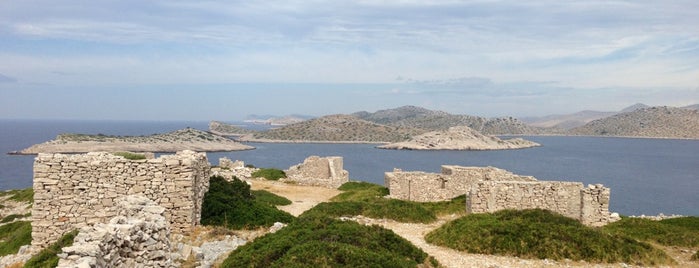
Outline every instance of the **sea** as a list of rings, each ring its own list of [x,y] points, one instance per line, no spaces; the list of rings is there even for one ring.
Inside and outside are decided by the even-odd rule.
[[[537,136],[522,137],[544,145],[530,149],[490,151],[430,151],[384,150],[375,148],[376,144],[310,144],[288,143],[247,143],[257,149],[248,151],[207,153],[207,157],[213,165],[218,165],[218,158],[225,157],[261,167],[270,167],[284,169],[301,162],[310,155],[344,157],[344,168],[349,171],[350,179],[370,182],[383,185],[385,172],[398,168],[408,171],[440,172],[441,165],[492,166],[505,169],[520,175],[531,175],[540,180],[576,181],[586,184],[602,184],[611,189],[610,210],[625,215],[684,215],[699,216],[699,140],[653,139],[593,137]],[[53,139],[60,133],[75,133],[117,135],[147,135],[172,131],[188,127],[204,130],[208,130],[208,122],[194,121],[84,121],[62,120],[0,120],[0,190],[28,188],[32,186],[32,167],[35,156],[5,154]],[[257,125],[247,125],[258,129],[266,127]]]

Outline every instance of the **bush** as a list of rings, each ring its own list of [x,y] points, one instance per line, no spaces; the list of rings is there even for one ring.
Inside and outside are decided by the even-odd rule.
[[[288,226],[273,234],[266,235],[233,251],[220,267],[415,267],[419,264],[425,264],[427,268],[433,263],[439,265],[424,252],[389,230],[376,226],[366,226],[353,222],[347,222],[321,216],[299,218]]]
[[[427,242],[471,253],[509,255],[527,258],[552,259],[557,260],[566,259],[613,263],[619,262],[640,265],[674,264],[673,260],[662,251],[653,247],[647,243],[639,242],[624,236],[612,235],[583,225],[577,221],[545,210],[535,209],[522,211],[510,210],[505,210],[490,214],[471,214],[448,223],[426,235]]]
[[[250,186],[246,183],[234,177],[230,183],[220,176],[214,176],[210,178],[210,186],[209,191],[205,194],[202,206],[201,223],[207,225],[223,226],[236,229],[245,228],[254,228],[262,226],[270,226],[277,222],[283,222],[287,223],[293,221],[293,216],[275,208],[268,203],[257,201],[250,191]]]
[[[264,178],[270,180],[277,180],[281,178],[286,178],[286,175],[284,171],[278,169],[270,168],[263,168],[252,173],[251,176],[254,178]]]
[[[17,221],[4,225],[0,226],[0,257],[12,254],[16,254],[21,246],[25,245],[29,245],[31,242],[31,223],[27,221]]]
[[[694,247],[699,246],[699,217],[688,217],[669,219],[658,221],[654,221],[649,219],[633,218],[625,218],[621,220],[607,225],[603,229],[608,232],[628,236],[639,240],[656,242],[663,245],[672,246],[677,246]]]
[[[63,247],[72,246],[75,237],[78,233],[77,229],[62,236],[59,240],[30,258],[25,264],[24,267],[33,267],[31,268],[39,267],[43,268],[56,267],[59,261],[57,254],[60,253]]]
[[[113,155],[120,156],[126,159],[131,160],[141,160],[146,159],[146,156],[143,154],[134,153],[130,152],[114,152]]]

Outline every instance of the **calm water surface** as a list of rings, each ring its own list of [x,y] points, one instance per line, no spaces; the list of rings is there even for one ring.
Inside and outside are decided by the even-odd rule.
[[[260,167],[274,167],[284,169],[301,162],[309,155],[330,156],[334,155],[343,156],[345,169],[349,171],[351,179],[383,184],[383,173],[396,168],[434,172],[440,172],[440,165],[447,164],[470,166],[494,166],[524,175],[531,175],[541,180],[581,181],[586,184],[601,183],[612,189],[611,210],[627,215],[654,214],[662,213],[669,214],[699,215],[699,140],[676,140],[576,137],[524,137],[544,145],[540,147],[520,150],[486,151],[405,151],[376,149],[370,144],[282,144],[250,143],[257,150],[208,154],[209,161],[216,165],[220,157],[242,160]],[[67,132],[115,135],[146,135],[190,127],[206,130],[208,122],[136,122],[72,121],[1,121],[0,149],[3,153],[22,149],[34,144],[52,139],[58,134]],[[33,156],[13,156],[2,154],[0,158],[0,190],[31,187]]]

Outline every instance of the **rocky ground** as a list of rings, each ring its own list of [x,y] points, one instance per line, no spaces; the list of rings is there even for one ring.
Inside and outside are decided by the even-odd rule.
[[[407,141],[400,142],[379,146],[376,148],[387,149],[429,150],[492,150],[519,149],[540,146],[540,144],[519,138],[504,140],[494,136],[487,136],[466,126],[456,126],[444,131],[434,131],[415,136]]]

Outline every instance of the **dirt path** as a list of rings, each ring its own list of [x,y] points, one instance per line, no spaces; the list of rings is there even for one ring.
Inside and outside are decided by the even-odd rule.
[[[297,216],[310,209],[319,203],[328,201],[328,200],[341,192],[340,190],[314,186],[308,186],[294,185],[276,181],[258,180],[247,180],[252,184],[251,189],[256,190],[265,190],[284,197],[292,201],[292,204],[284,206],[278,206],[279,209],[287,212],[295,216]]]

